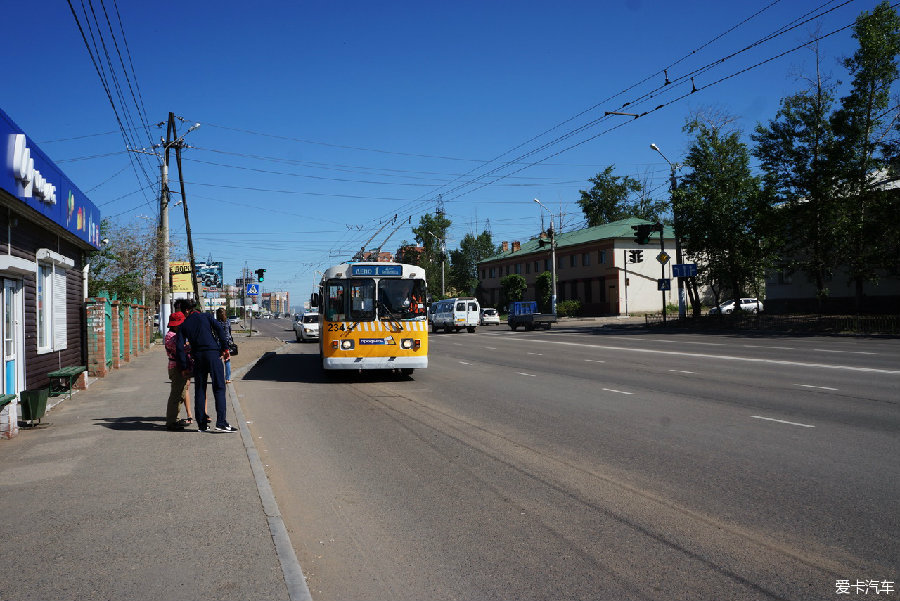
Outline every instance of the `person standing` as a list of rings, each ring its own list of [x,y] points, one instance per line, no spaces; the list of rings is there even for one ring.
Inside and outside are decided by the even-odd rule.
[[[195,385],[195,412],[199,432],[211,432],[209,420],[204,411],[206,400],[208,378],[211,381],[217,416],[215,430],[222,432],[237,432],[238,430],[226,421],[226,395],[225,378],[222,359],[227,359],[229,355],[226,337],[218,321],[209,314],[197,311],[193,301],[188,300],[186,308],[188,312],[184,322],[179,328],[176,339],[176,363],[183,372],[188,368],[187,354],[185,348],[186,343],[190,343],[190,353],[194,363],[193,374]]]
[[[225,333],[227,346],[230,349],[233,342],[232,332],[230,322],[229,322],[224,308],[218,308],[216,312],[216,318]],[[231,365],[230,354],[224,358],[225,378],[225,383],[231,383]]]
[[[178,328],[185,320],[184,314],[180,311],[175,311],[170,317],[168,324],[168,330],[164,338],[164,346],[168,359],[168,372],[171,382],[171,387],[166,409],[166,428],[171,431],[181,430],[193,421],[190,405],[189,393],[190,375],[185,376],[184,372],[178,368],[175,358],[176,351],[175,347]],[[186,420],[177,420],[181,403],[185,404]]]

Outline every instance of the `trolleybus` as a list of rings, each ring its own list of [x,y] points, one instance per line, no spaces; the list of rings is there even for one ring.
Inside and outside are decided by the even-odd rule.
[[[426,368],[428,364],[428,334],[426,310],[426,285],[424,269],[414,265],[395,263],[352,262],[333,266],[324,272],[318,292],[313,301],[319,306],[320,322],[320,348],[324,370],[394,370],[410,375],[414,369]]]

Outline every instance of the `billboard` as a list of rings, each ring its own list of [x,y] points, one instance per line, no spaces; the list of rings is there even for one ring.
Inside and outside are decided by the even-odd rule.
[[[171,291],[176,293],[183,292],[193,292],[193,287],[192,274],[189,262],[170,262]]]
[[[222,290],[224,284],[223,273],[223,262],[195,262],[199,286],[202,291],[215,291]]]

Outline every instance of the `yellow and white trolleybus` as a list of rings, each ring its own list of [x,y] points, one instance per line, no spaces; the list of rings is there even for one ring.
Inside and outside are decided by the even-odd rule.
[[[320,285],[317,302],[320,315],[320,348],[324,370],[396,370],[406,375],[428,366],[428,334],[425,298],[426,288],[424,269],[418,266],[396,263],[351,262],[334,266],[325,271]]]

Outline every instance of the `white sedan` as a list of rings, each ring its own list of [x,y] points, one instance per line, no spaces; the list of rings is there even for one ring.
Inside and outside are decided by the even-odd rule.
[[[319,313],[305,313],[301,316],[296,316],[293,326],[297,342],[303,342],[310,340],[317,340],[319,337]]]

